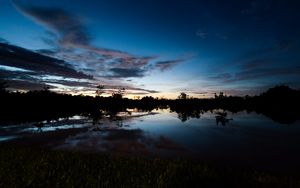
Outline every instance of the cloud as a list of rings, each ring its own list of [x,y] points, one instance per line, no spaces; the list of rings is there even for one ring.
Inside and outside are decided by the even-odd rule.
[[[246,66],[256,64],[256,65],[261,64],[273,64],[277,62],[275,60],[279,59],[286,58],[289,61],[291,61],[290,57],[295,57],[300,51],[300,45],[299,41],[295,40],[283,39],[279,39],[274,42],[274,43],[267,47],[251,49],[243,54],[231,65],[235,66],[246,65]]]
[[[21,13],[39,23],[45,26],[49,29],[48,34],[50,33],[52,39],[46,39],[46,43],[51,44],[56,43],[52,41],[58,39],[57,44],[59,48],[77,48],[84,49],[102,56],[117,58],[123,58],[128,59],[132,58],[137,60],[138,58],[128,53],[123,51],[97,47],[91,45],[91,38],[86,30],[83,22],[77,17],[62,9],[58,8],[51,8],[31,6],[18,3],[14,0],[13,2],[15,6]],[[45,41],[45,37],[43,40]]]
[[[19,47],[7,44],[0,43],[0,79],[7,82],[10,89],[17,90],[38,90],[42,89],[46,86],[50,86],[49,83],[56,83],[63,84],[66,86],[72,85],[73,86],[82,86],[86,87],[91,85],[87,82],[84,83],[80,80],[87,80],[90,82],[94,82],[92,76],[84,74],[73,69],[71,66],[60,60],[42,55]],[[55,88],[54,86],[49,88]]]
[[[21,80],[30,82],[33,79],[37,79],[39,83],[48,84],[59,90],[77,91],[77,86],[83,91],[95,91],[96,86],[100,83],[107,86],[106,91],[111,92],[121,87],[128,88],[127,93],[139,93],[143,94],[158,93],[158,91],[143,89],[124,82],[130,78],[137,77],[139,78],[148,75],[155,69],[164,71],[186,60],[185,59],[166,61],[158,61],[160,56],[154,55],[148,55],[142,56],[136,55],[123,51],[114,49],[110,49],[100,46],[95,46],[83,20],[72,13],[60,8],[35,6],[31,4],[20,3],[20,1],[14,0],[13,4],[19,12],[36,23],[42,25],[46,30],[46,34],[40,39],[52,47],[49,49],[41,49],[34,52],[19,48],[23,52],[18,56],[10,57],[9,62],[6,58],[4,63],[0,63],[1,64],[30,70],[34,73],[27,73],[25,78]],[[60,78],[55,80],[52,76],[67,78],[75,78],[82,81],[67,80]],[[13,79],[20,77],[20,73],[16,73]],[[48,74],[52,78],[44,80]]]
[[[300,67],[299,66],[297,67],[274,68],[256,68],[241,70],[240,71],[235,73],[236,74],[225,73],[221,73],[215,76],[210,77],[210,79],[214,79],[220,81],[222,82],[220,83],[228,83],[239,82],[249,80],[256,80],[269,79],[274,78],[275,80],[279,80],[286,81],[286,77],[293,76],[300,77]]]
[[[227,80],[233,77],[232,76],[230,73],[222,73],[214,76],[209,77],[210,79],[219,80]]]
[[[267,83],[284,83],[291,82],[296,79],[300,78],[299,56],[297,52],[300,49],[298,40],[279,39],[269,46],[250,50],[241,55],[237,60],[224,66],[220,69],[215,70],[215,72],[211,74],[213,75],[208,77],[209,80],[216,83],[216,87],[219,87],[225,85],[228,87],[235,86],[239,84],[245,83],[245,81],[251,85],[257,85]]]
[[[131,94],[140,93],[141,95],[155,93],[161,93],[158,91],[154,90],[150,90],[141,88],[131,85],[111,85],[107,84],[105,85],[104,83],[104,91],[109,94],[110,94],[121,88],[124,88],[125,90],[125,94]]]
[[[23,48],[12,45],[0,43],[0,80],[6,81],[11,89],[16,90],[39,90],[47,86],[58,92],[81,93],[87,92],[94,93],[100,81],[95,79],[91,76],[77,71],[70,65],[64,61],[54,58],[39,54],[39,53],[30,51]],[[104,79],[100,82],[105,85],[105,89],[110,93],[121,88],[125,87],[128,94],[141,94],[158,93],[158,91],[152,90],[148,90],[136,87],[120,82],[108,81]],[[110,70],[113,71],[113,77],[130,77],[143,76],[144,71],[139,69],[135,70],[118,68]]]
[[[196,35],[202,39],[202,40],[207,39],[208,34],[206,34],[208,33],[201,29],[198,29],[196,33]]]
[[[30,72],[11,71],[10,71],[3,69],[0,68],[0,80],[32,80],[32,77],[30,76],[36,75],[36,73]]]
[[[299,78],[300,72],[300,67],[287,67],[285,68],[260,68],[252,69],[247,71],[243,71],[236,73],[235,78],[231,81],[246,80],[256,79],[269,77],[288,76],[293,76],[291,75],[298,76]]]
[[[112,77],[120,77],[124,78],[133,77],[143,77],[145,72],[146,71],[138,68],[133,69],[121,68],[112,68],[109,70],[113,73]]]
[[[46,86],[50,87],[53,91],[74,94],[74,93],[81,94],[95,94],[96,86],[100,84],[97,81],[85,79],[79,79],[79,80],[71,78],[65,78],[57,76],[45,75],[40,75],[36,73],[32,72],[12,71],[2,70],[0,66],[0,80],[8,83],[10,89],[15,90],[38,90],[42,89]],[[111,94],[120,88],[125,88],[126,90],[125,95],[144,95],[154,93],[159,93],[159,91],[153,90],[149,90],[129,85],[123,84],[125,85],[114,85],[104,84],[104,90],[106,94]]]
[[[24,5],[14,2],[15,7],[21,12],[27,16],[33,19],[37,22],[47,27],[59,35],[59,44],[64,46],[73,45],[86,45],[90,43],[90,38],[85,30],[85,29],[79,19],[76,18],[72,15],[66,11],[58,8],[53,8],[37,7]]]
[[[227,64],[218,69],[214,70],[208,77],[208,81],[212,84],[208,88],[217,91],[222,91],[237,95],[248,94],[257,94],[259,93],[268,87],[272,87],[276,84],[286,84],[298,87],[300,86],[300,82],[294,82],[300,79],[300,74],[299,57],[297,51],[299,49],[299,43],[295,40],[280,39],[276,41],[268,47],[254,49],[247,51],[243,54],[235,61]],[[250,88],[245,89],[246,87]]]
[[[8,87],[13,90],[40,90],[46,87],[49,87],[50,89],[55,88],[45,83],[43,83],[31,80],[9,80],[8,82],[7,80]]]
[[[269,4],[265,3],[267,2],[261,1],[250,1],[246,8],[245,8],[241,10],[241,14],[246,15],[254,16],[255,15],[260,15],[268,11],[270,8]]]
[[[270,59],[271,60],[265,59],[254,59],[247,62],[242,63],[244,64],[240,64],[240,68],[243,70],[250,70],[262,67],[267,67],[273,64],[274,62]]]
[[[155,67],[159,68],[161,71],[164,71],[169,69],[175,66],[184,61],[185,60],[179,59],[177,60],[161,61],[157,62],[155,65]]]
[[[4,43],[8,44],[9,42],[5,39],[0,37],[0,43]]]
[[[27,5],[12,1],[19,12],[38,23],[46,27],[47,31],[47,36],[50,37],[41,39],[48,44],[52,45],[55,49],[51,50],[45,49],[40,50],[39,52],[45,55],[65,60],[67,62],[72,63],[75,69],[80,70],[87,74],[91,74],[95,77],[105,78],[103,77],[113,78],[142,77],[146,75],[146,73],[152,70],[151,68],[157,68],[163,71],[179,63],[181,60],[158,62],[153,66],[154,60],[159,56],[137,56],[123,51],[94,46],[91,42],[91,38],[82,20],[76,16],[62,9],[58,8],[39,7],[26,4]],[[106,74],[109,70],[113,75]]]
[[[83,78],[92,79],[92,76],[84,74],[84,73],[76,71],[72,66],[61,60],[42,55],[23,48],[8,44],[0,43],[0,64],[3,65],[19,68],[29,70],[38,74],[48,74],[66,77],[79,78]]]
[[[131,91],[133,94],[137,94],[137,93],[141,95],[149,94],[160,93],[160,91],[153,90],[149,90],[135,87],[126,87],[129,91],[129,95]]]

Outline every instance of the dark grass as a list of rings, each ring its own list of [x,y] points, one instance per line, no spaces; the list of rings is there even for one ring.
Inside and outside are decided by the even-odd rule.
[[[300,187],[300,179],[296,177],[277,175],[247,169],[225,166],[182,160],[156,159],[150,159],[139,157],[111,156],[100,154],[92,154],[72,152],[54,151],[20,148],[6,148],[0,148],[0,187],[229,187],[270,187],[274,188],[279,187]]]

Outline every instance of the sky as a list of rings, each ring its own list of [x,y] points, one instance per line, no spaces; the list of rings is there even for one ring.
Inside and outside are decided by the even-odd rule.
[[[109,95],[121,88],[125,88],[125,93],[127,97],[148,96],[170,98],[176,98],[182,91],[193,97],[210,97],[217,92],[223,92],[228,95],[256,95],[268,88],[277,85],[284,84],[296,88],[300,87],[300,3],[294,0],[174,0],[62,0],[0,0],[0,80],[7,82],[11,90],[27,91],[40,89],[47,87],[56,92],[62,93],[95,95],[96,85],[104,85],[105,95]]]

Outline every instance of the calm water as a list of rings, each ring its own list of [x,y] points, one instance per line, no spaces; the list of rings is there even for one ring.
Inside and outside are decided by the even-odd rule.
[[[151,112],[140,112],[128,109],[129,112],[123,112],[116,114],[116,116],[107,115],[97,120],[82,116],[76,116],[49,122],[31,123],[18,125],[0,126],[0,144],[11,144],[34,147],[45,147],[57,150],[72,150],[88,152],[96,152],[115,153],[164,157],[197,159],[214,161],[239,162],[245,164],[287,169],[295,168],[300,166],[300,121],[290,125],[279,124],[264,116],[253,113],[242,112],[234,114],[227,112],[227,114],[217,110],[200,114],[199,118],[188,118],[181,114],[173,113],[168,110],[155,110]]]

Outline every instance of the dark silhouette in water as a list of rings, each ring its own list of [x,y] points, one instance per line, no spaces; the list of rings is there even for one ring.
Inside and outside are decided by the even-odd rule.
[[[200,118],[202,113],[203,113],[203,111],[195,109],[194,110],[180,109],[171,109],[171,112],[176,112],[178,114],[178,118],[183,122],[184,122],[191,118],[195,118],[199,119]]]
[[[184,122],[191,118],[200,118],[202,113],[216,109],[223,109],[223,114],[217,114],[216,121],[224,125],[231,120],[226,118],[226,111],[235,113],[241,111],[255,112],[266,116],[279,123],[290,124],[300,119],[300,110],[297,110],[300,105],[300,91],[292,89],[286,86],[277,86],[268,90],[260,95],[251,97],[249,96],[244,97],[226,96],[222,94],[214,96],[215,98],[206,99],[188,98],[182,93],[180,98],[174,100],[162,99],[155,99],[152,97],[144,97],[139,100],[124,98],[122,91],[115,96],[107,97],[96,96],[96,97],[78,95],[74,96],[65,94],[60,94],[52,92],[48,88],[38,91],[30,91],[26,93],[14,92],[10,92],[6,90],[7,85],[3,82],[0,82],[0,124],[10,124],[16,122],[26,122],[50,120],[70,117],[76,115],[82,115],[92,117],[95,125],[104,114],[113,118],[120,111],[124,112],[129,108],[136,108],[145,111],[150,112],[154,109],[159,108],[170,109],[171,112],[176,112],[180,120]]]
[[[38,122],[33,125],[39,129],[36,131],[41,132],[42,132],[42,127],[44,127],[44,123],[42,122]]]
[[[215,119],[216,117],[216,123],[218,126],[220,122],[222,126],[224,126],[228,123],[230,123],[228,122],[234,119],[230,118],[227,118],[227,112],[216,112],[215,115],[216,113]]]

